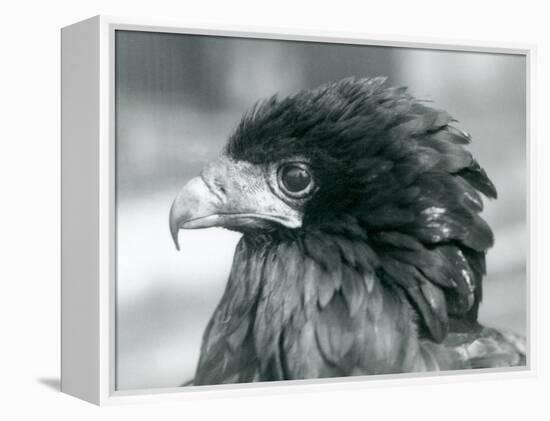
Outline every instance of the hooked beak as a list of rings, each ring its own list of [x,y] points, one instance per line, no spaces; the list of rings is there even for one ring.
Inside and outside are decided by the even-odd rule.
[[[201,177],[195,177],[188,182],[175,198],[171,207],[169,220],[171,235],[177,250],[180,249],[178,241],[178,233],[180,229],[196,229],[217,226],[221,217],[218,213],[221,205],[219,198],[211,191]]]
[[[271,228],[277,225],[289,228],[299,228],[302,223],[300,213],[288,205],[273,193],[262,169],[250,163],[236,162],[224,157],[222,157],[208,165],[203,171],[201,175],[190,180],[178,194],[174,200],[170,210],[169,222],[171,235],[178,251],[179,250],[178,235],[180,229],[196,229],[212,227],[222,227],[243,232],[254,229]]]

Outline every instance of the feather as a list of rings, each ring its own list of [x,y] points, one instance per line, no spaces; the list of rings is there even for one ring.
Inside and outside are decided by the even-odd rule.
[[[335,242],[339,249],[342,260],[348,265],[356,269],[358,265],[357,259],[356,261],[354,242],[347,238],[343,236],[338,236]]]
[[[404,289],[419,312],[422,318],[422,322],[426,327],[435,341],[439,342],[443,340],[448,330],[448,323],[445,297],[441,290],[436,286],[412,264],[417,260],[402,262],[386,257],[383,265],[385,277],[389,277],[390,282],[398,284]]]
[[[444,326],[448,323],[448,319],[446,301],[445,295],[441,289],[430,282],[426,281],[420,283],[420,290],[431,310],[431,312]]]
[[[397,231],[383,231],[374,235],[373,238],[376,242],[389,245],[393,247],[419,251],[424,249],[423,245],[419,241],[413,237],[402,233]]]
[[[464,145],[471,143],[471,136],[466,132],[462,130],[451,125],[448,125],[443,128],[435,133],[430,135],[430,137],[439,141],[449,143]]]
[[[329,241],[318,233],[308,233],[303,240],[305,247],[306,254],[310,256],[313,261],[312,264],[319,266],[322,270],[316,271],[316,278],[313,282],[317,283],[318,289],[318,302],[321,307],[326,306],[331,299],[336,290],[341,287],[342,277],[342,256],[335,242]]]
[[[254,327],[256,351],[258,355],[273,356],[276,360],[278,356],[278,343],[282,329],[288,322],[293,314],[301,308],[300,293],[295,278],[301,279],[304,275],[302,260],[299,253],[299,249],[295,243],[281,242],[271,248],[266,260],[261,295]]]
[[[486,196],[490,198],[497,198],[497,192],[495,187],[488,177],[484,169],[480,167],[478,163],[474,160],[471,166],[462,170],[457,174],[459,175],[468,182],[476,189],[483,193]]]
[[[329,304],[319,312],[319,315],[315,325],[316,337],[321,351],[325,359],[333,364],[338,364],[350,350],[355,340],[355,334],[349,314],[345,304],[345,300],[341,294],[335,294]]]
[[[341,373],[331,365],[327,363],[319,348],[316,339],[315,327],[311,320],[304,320],[303,325],[293,326],[286,328],[283,334],[283,347],[285,351],[283,359],[283,366],[286,374],[286,378],[299,379],[306,379],[338,376],[337,375]]]
[[[343,266],[342,275],[342,294],[345,300],[349,313],[350,318],[355,316],[366,298],[366,293],[372,291],[373,286],[372,282],[369,287],[363,280],[360,274],[347,266]]]
[[[229,335],[227,335],[226,340],[228,344],[231,351],[234,352],[242,345],[249,331],[250,320],[244,318],[242,321],[235,331],[234,331]]]
[[[395,172],[400,181],[402,186],[407,186],[414,182],[417,176],[431,170],[438,165],[443,167],[440,163],[444,158],[438,152],[426,147],[418,146],[414,150],[414,152],[399,161],[395,166]]]
[[[371,212],[363,216],[363,220],[371,226],[378,228],[398,227],[414,221],[416,219],[410,209],[404,209],[394,205],[389,204],[385,206],[382,206]]]
[[[309,259],[304,262],[304,266],[305,270],[302,282],[303,286],[303,290],[302,294],[303,298],[303,304],[306,309],[312,303],[316,303],[318,296],[318,280],[326,274],[316,262]],[[323,302],[324,300],[327,298],[323,298]]]
[[[429,331],[431,338],[438,343],[443,341],[448,331],[448,320],[442,320],[437,317],[437,312],[430,305],[426,299],[425,295],[420,291],[417,285],[406,290],[422,316],[424,322]]]
[[[326,307],[333,297],[336,291],[334,280],[327,272],[322,272],[320,277],[316,280],[318,284],[318,302],[320,307],[322,308]]]

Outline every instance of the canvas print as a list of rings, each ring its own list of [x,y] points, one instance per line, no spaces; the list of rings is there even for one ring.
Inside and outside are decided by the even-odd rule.
[[[115,40],[116,250],[116,390],[128,390],[475,369],[505,369],[527,365],[526,192],[526,61],[523,55],[163,33],[117,30]]]

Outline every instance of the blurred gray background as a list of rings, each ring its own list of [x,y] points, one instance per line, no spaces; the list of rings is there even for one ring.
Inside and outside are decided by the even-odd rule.
[[[526,329],[526,64],[523,56],[232,38],[126,31],[116,31],[117,276],[116,330],[117,346],[116,359],[117,389],[172,387],[192,378],[198,357],[202,332],[224,289],[238,234],[216,228],[180,233],[182,251],[178,253],[171,240],[168,225],[169,207],[178,190],[210,160],[216,157],[243,113],[259,99],[277,93],[282,96],[348,76],[360,77],[386,75],[392,84],[408,86],[413,95],[433,100],[436,106],[448,110],[473,137],[472,150],[498,188],[499,200],[486,203],[485,216],[495,231],[496,243],[488,256],[488,268],[480,321],[492,326],[508,328],[524,334]]]

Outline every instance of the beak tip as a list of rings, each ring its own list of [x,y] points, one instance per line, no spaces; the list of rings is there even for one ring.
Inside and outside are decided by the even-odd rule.
[[[178,239],[179,227],[179,226],[173,219],[171,214],[170,219],[170,226],[169,224],[171,237],[177,251],[180,251],[180,247]]]
[[[171,228],[170,228],[172,240],[174,244],[177,251],[180,251],[180,247],[178,237],[179,229],[173,229],[172,225]]]
[[[177,251],[180,251],[180,248],[178,239],[178,235],[180,227],[180,221],[179,221],[175,211],[175,201],[170,208],[169,217],[169,228],[172,240],[174,244]]]
[[[177,195],[172,203],[169,214],[169,227],[171,236],[177,251],[181,251],[178,239],[178,234],[180,229],[185,229],[198,228],[203,226],[185,223],[216,212],[216,199],[211,192],[202,177],[198,176],[190,180]]]

